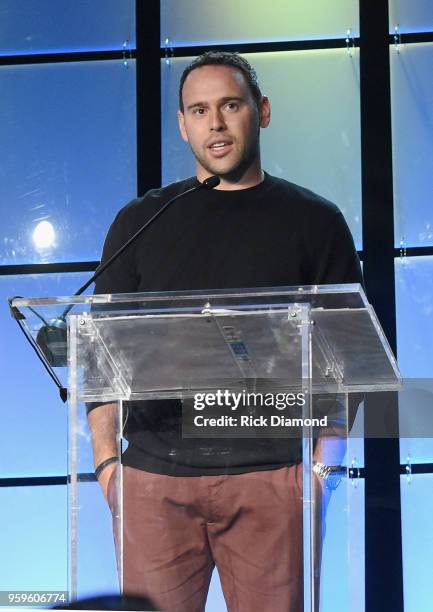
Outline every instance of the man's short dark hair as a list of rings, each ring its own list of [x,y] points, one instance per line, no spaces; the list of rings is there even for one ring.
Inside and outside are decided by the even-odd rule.
[[[188,75],[194,70],[203,66],[212,65],[217,65],[228,66],[239,70],[243,75],[250,89],[252,95],[259,109],[262,96],[258,81],[257,75],[254,69],[245,58],[236,53],[221,51],[208,51],[194,59],[184,70],[181,76],[179,87],[179,109],[183,114],[184,110],[182,96],[183,86]]]

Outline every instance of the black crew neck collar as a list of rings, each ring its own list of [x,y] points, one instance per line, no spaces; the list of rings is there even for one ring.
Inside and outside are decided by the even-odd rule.
[[[258,193],[262,190],[266,188],[269,182],[269,176],[267,172],[263,170],[264,174],[264,179],[259,183],[251,187],[241,189],[231,190],[220,190],[215,188],[210,190],[213,194],[217,194],[216,197],[234,197],[247,194],[250,195]],[[196,185],[200,184],[196,176],[195,181]]]

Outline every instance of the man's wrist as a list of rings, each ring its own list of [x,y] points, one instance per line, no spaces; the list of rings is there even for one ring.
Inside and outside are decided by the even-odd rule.
[[[100,463],[99,463],[95,469],[95,475],[98,480],[100,475],[105,469],[105,468],[114,463],[119,462],[119,457],[117,455],[109,457]]]

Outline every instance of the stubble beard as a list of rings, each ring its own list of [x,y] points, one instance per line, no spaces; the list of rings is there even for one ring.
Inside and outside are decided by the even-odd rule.
[[[211,175],[216,175],[229,182],[236,183],[243,177],[251,166],[252,166],[260,156],[259,140],[246,149],[243,156],[223,173],[217,163],[213,164],[211,159],[209,160],[200,154],[190,145],[191,150],[197,162]]]

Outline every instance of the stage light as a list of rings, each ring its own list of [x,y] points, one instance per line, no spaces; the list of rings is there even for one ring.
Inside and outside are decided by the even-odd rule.
[[[42,221],[38,223],[33,232],[33,240],[36,247],[40,249],[48,248],[53,246],[55,241],[55,233],[53,225],[48,221]]]

